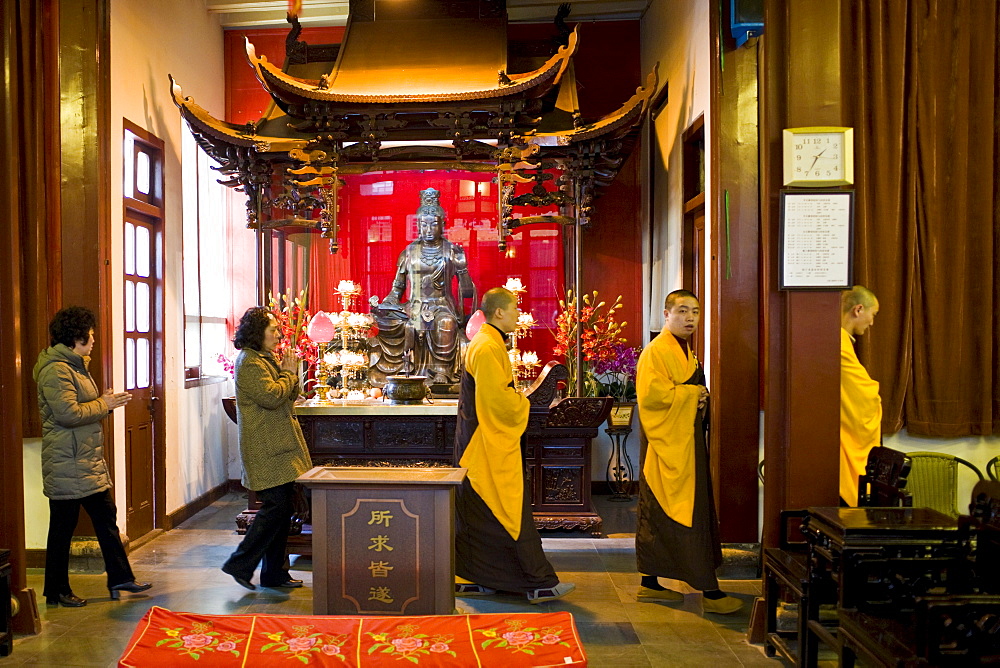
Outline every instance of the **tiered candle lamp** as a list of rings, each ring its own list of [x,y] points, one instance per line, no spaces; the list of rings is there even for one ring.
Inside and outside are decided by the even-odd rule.
[[[340,296],[342,310],[338,313],[327,313],[320,311],[314,316],[307,331],[311,339],[321,345],[322,354],[317,364],[317,378],[316,393],[318,401],[325,402],[335,398],[348,399],[364,399],[367,395],[367,370],[369,366],[368,355],[365,351],[365,339],[375,320],[368,314],[352,312],[353,302],[360,296],[361,286],[349,280],[340,281],[335,292]],[[340,388],[332,387],[329,383],[330,377],[340,376]]]
[[[519,390],[533,377],[535,368],[540,364],[537,354],[531,351],[521,351],[518,346],[518,342],[529,335],[536,322],[531,312],[521,312],[518,317],[517,328],[508,335],[511,342],[511,348],[508,352],[514,378],[515,385]],[[509,278],[504,287],[515,294],[518,304],[520,304],[521,296],[527,289],[518,278]]]

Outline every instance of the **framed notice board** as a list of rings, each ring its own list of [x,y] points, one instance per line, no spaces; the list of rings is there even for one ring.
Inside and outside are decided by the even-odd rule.
[[[853,285],[853,214],[854,192],[845,190],[827,191],[782,191],[780,203],[779,248],[779,290],[843,290]]]

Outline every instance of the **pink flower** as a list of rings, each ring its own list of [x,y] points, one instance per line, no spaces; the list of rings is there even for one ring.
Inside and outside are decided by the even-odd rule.
[[[213,640],[210,636],[203,634],[191,634],[181,637],[184,642],[184,649],[197,649],[211,644]]]
[[[392,643],[398,652],[409,652],[418,649],[424,644],[423,640],[412,637],[401,638],[392,640]]]
[[[299,637],[295,638],[288,638],[287,643],[291,651],[305,651],[311,648],[316,643],[317,639],[314,637]]]
[[[551,634],[547,634],[541,637],[541,641],[543,644],[548,645],[556,644],[561,641],[558,635]]]
[[[231,641],[220,642],[216,649],[218,651],[231,651],[236,649],[236,644]]]
[[[322,645],[321,650],[324,654],[333,656],[341,654],[341,647],[332,644]]]
[[[508,643],[514,646],[526,645],[536,638],[534,633],[525,631],[512,631],[502,635],[503,638],[508,641]]]
[[[447,652],[450,648],[446,643],[438,642],[430,646],[429,651],[436,653],[440,653]]]

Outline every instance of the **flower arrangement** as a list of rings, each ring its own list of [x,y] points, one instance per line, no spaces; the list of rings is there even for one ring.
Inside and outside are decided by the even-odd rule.
[[[218,353],[216,357],[216,361],[221,365],[224,371],[234,378],[235,371],[234,370],[234,360],[222,353]]]
[[[304,361],[310,366],[314,365],[318,356],[318,347],[308,336],[306,329],[311,319],[311,315],[306,306],[306,290],[301,290],[298,297],[292,298],[289,294],[269,295],[268,307],[277,320],[282,338],[274,351],[275,355],[280,356],[285,350],[290,349],[295,353],[298,358]]]
[[[601,394],[613,396],[618,403],[636,402],[636,388],[635,383],[637,362],[642,348],[632,347],[623,342],[612,345],[613,353],[610,358],[594,364],[593,371],[597,378]]]
[[[617,322],[615,314],[622,306],[620,295],[611,305],[599,300],[597,291],[582,296],[582,302],[579,306],[579,321],[577,321],[577,300],[572,291],[568,291],[565,300],[560,299],[559,304],[561,310],[556,321],[557,328],[555,333],[556,345],[553,350],[555,354],[564,356],[569,374],[569,388],[575,388],[578,374],[583,374],[586,396],[598,396],[601,390],[594,373],[597,366],[610,362],[616,353],[615,345],[624,344],[625,340],[621,335],[627,322]],[[583,357],[583,369],[576,369],[576,340],[579,328]]]

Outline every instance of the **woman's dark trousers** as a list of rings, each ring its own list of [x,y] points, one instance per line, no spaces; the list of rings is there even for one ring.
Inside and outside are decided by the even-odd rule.
[[[90,517],[101,549],[107,575],[108,587],[133,581],[134,577],[122,544],[116,520],[116,508],[111,490],[109,489],[80,499],[49,500],[50,510],[49,527],[46,550],[45,577],[43,595],[50,598],[72,593],[68,573],[70,545],[78,520],[81,505]]]
[[[294,481],[254,492],[263,505],[256,514],[241,543],[223,566],[225,572],[251,581],[256,566],[263,561],[260,577],[260,585],[265,586],[279,585],[289,580],[288,564],[285,552],[293,508]]]

